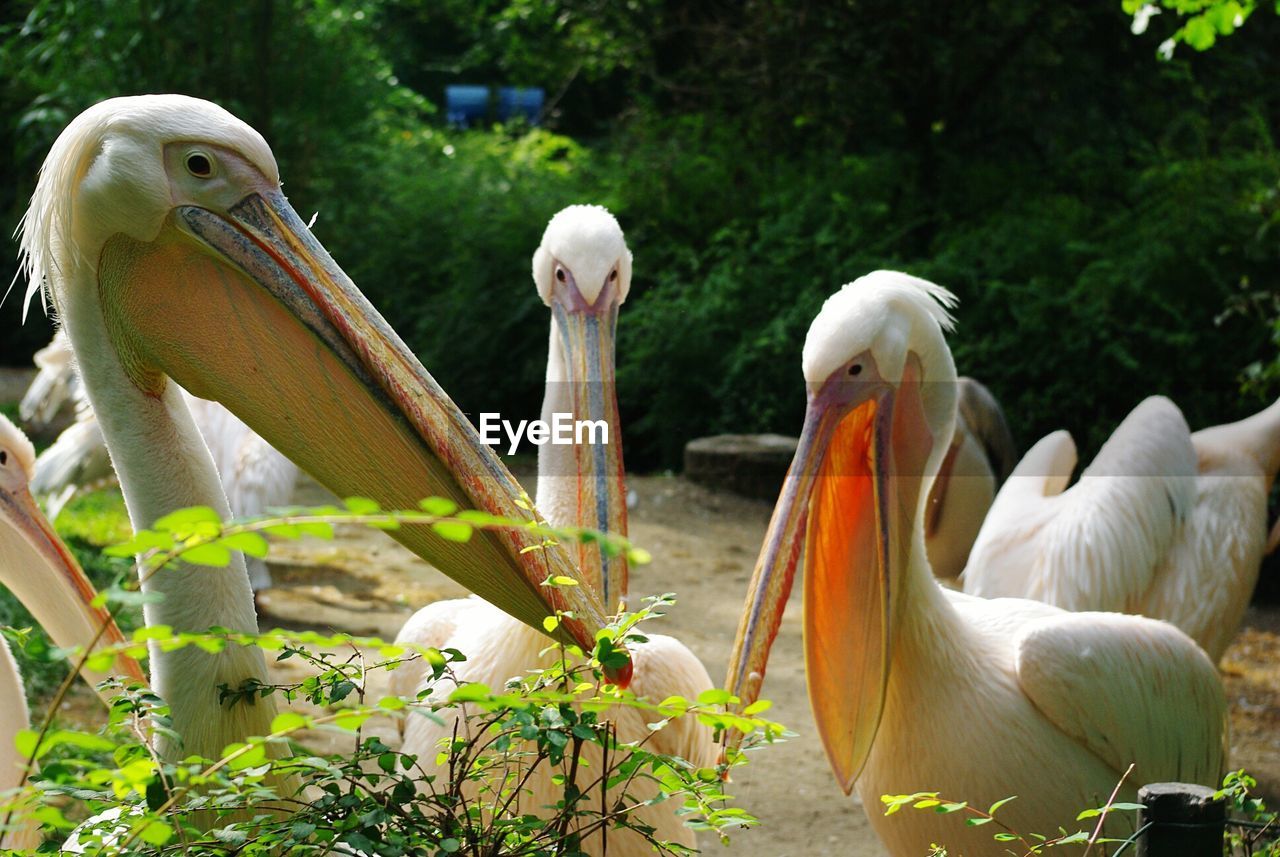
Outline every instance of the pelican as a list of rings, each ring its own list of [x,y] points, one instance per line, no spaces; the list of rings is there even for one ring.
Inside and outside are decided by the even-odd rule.
[[[1225,759],[1226,702],[1215,667],[1194,642],[1172,626],[1149,618],[1100,613],[1074,613],[1022,599],[982,599],[939,587],[930,571],[923,540],[924,499],[955,423],[955,370],[943,333],[952,327],[953,294],[936,285],[901,273],[880,271],[848,285],[828,299],[809,330],[802,358],[809,399],[801,441],[766,535],[730,661],[726,687],[748,705],[760,692],[767,656],[804,547],[804,641],[809,694],[818,730],[840,786],[848,793],[855,785],[878,834],[894,857],[925,854],[933,842],[965,855],[996,852],[989,827],[966,827],[957,816],[918,812],[883,816],[880,796],[930,790],[981,807],[1017,794],[1000,812],[1001,820],[1019,832],[1051,834],[1074,825],[1077,811],[1104,803],[1131,763],[1135,768],[1120,794],[1153,780],[1217,784]]]
[[[1077,460],[1075,445],[1065,430],[1049,434],[1030,450],[1001,491],[983,525],[963,578],[964,591],[984,597],[1012,596],[1036,599],[1069,610],[1098,610],[1139,614],[1171,622],[1197,641],[1216,664],[1238,630],[1254,588],[1268,540],[1266,524],[1268,494],[1280,467],[1280,402],[1243,421],[1191,433],[1179,409],[1165,397],[1148,397],[1122,422],[1075,485],[1066,489]]]
[[[951,585],[963,570],[974,542],[1001,483],[1008,477],[1016,462],[1016,448],[1002,408],[990,390],[972,378],[960,377],[957,382],[957,415],[955,432],[928,496],[925,531],[928,558],[934,575]]]
[[[48,345],[36,352],[33,359],[38,371],[19,403],[19,417],[29,430],[41,431],[49,427],[62,407],[69,401],[75,401],[80,391],[79,379],[74,370],[74,355],[63,331],[58,330]]]
[[[42,287],[67,330],[90,402],[99,420],[134,528],[145,528],[177,508],[208,505],[225,518],[230,512],[209,451],[178,388],[221,403],[338,496],[365,496],[390,509],[409,508],[426,496],[445,497],[463,507],[512,518],[523,517],[516,481],[435,382],[316,240],[281,193],[278,166],[260,134],[216,105],[183,95],[114,98],[87,109],[63,131],[47,157],[21,231],[29,304]],[[542,587],[548,575],[577,576],[567,549],[525,550],[541,538],[523,530],[477,531],[466,545],[450,540],[428,526],[406,526],[392,534],[415,552],[502,609],[535,626],[557,611],[573,612],[556,633],[588,647],[605,621],[604,608],[588,587]],[[170,758],[196,753],[216,758],[229,742],[267,733],[275,709],[271,698],[251,704],[221,702],[219,688],[266,680],[265,661],[257,648],[231,647],[217,654],[154,647],[151,653],[152,686],[168,701],[182,744],[167,743],[160,749]],[[145,606],[146,622],[201,633],[214,626],[255,634],[257,623],[243,559],[236,555],[227,569],[182,564],[146,577],[142,589],[165,597]]]
[[[76,402],[76,421],[59,435],[55,443],[37,459],[33,491],[52,498],[49,515],[56,518],[57,509],[78,490],[90,488],[114,476],[96,416],[84,396],[65,331],[59,330],[49,345],[37,353],[35,362],[40,370],[23,398],[19,414],[31,424],[45,425],[68,396]],[[297,477],[297,467],[221,404],[183,393],[194,420],[211,452],[233,515],[239,519],[261,515],[269,508],[285,506],[290,502]],[[255,592],[271,586],[271,577],[262,558],[245,557],[251,586]]]
[[[124,638],[108,610],[89,605],[96,595],[92,584],[41,513],[29,490],[35,460],[34,449],[24,434],[5,417],[0,414],[0,558],[0,580],[30,612],[60,648],[81,649],[124,644]],[[136,660],[122,655],[115,660],[116,672],[141,682],[147,680]],[[93,689],[106,675],[85,670],[81,675]],[[108,705],[111,698],[99,693]]]
[[[552,217],[533,259],[533,277],[541,298],[553,312],[542,418],[549,423],[555,413],[572,414],[574,420],[600,420],[608,425],[607,442],[539,446],[536,507],[544,511],[552,525],[581,526],[625,535],[627,524],[621,441],[614,385],[614,333],[620,304],[627,298],[633,262],[617,220],[602,207],[575,205]],[[545,638],[478,598],[431,603],[408,620],[397,641],[460,650],[469,658],[454,668],[459,679],[501,688],[510,678],[553,663]],[[657,701],[675,695],[692,700],[713,685],[703,665],[684,645],[671,637],[646,633],[647,642],[633,647],[632,690]],[[702,768],[715,763],[715,748],[711,732],[691,717],[677,719],[655,734],[646,725],[653,718],[621,705],[611,712],[620,742],[647,740],[646,750],[678,756]],[[592,544],[577,548],[585,583],[599,590],[607,605],[625,602],[628,570],[624,558],[607,558]],[[466,731],[466,722],[447,716],[443,723],[424,717],[410,717],[402,746],[430,770],[441,740]],[[682,823],[674,801],[640,809],[634,818],[655,829],[655,838],[695,848],[695,834]],[[556,804],[565,790],[551,781],[555,771],[545,764],[527,781],[526,811]],[[620,857],[653,853],[651,846],[631,831],[615,831],[608,845],[608,853]],[[393,692],[410,697],[424,688],[422,672],[403,669],[393,673]],[[585,745],[587,782],[601,775],[605,765],[598,745]],[[606,852],[601,835],[589,837],[583,847],[592,855]],[[651,798],[653,789],[637,783],[630,791],[638,797]]]
[[[34,449],[25,436],[5,417],[0,414],[0,580],[27,607],[60,647],[90,649],[123,643],[124,638],[108,611],[91,605],[96,594],[93,586],[44,518],[28,490],[35,459]],[[27,759],[15,748],[15,735],[31,726],[23,682],[6,640],[0,637],[0,793],[18,788]],[[39,844],[37,824],[26,821],[0,839],[0,848],[33,849]],[[116,669],[135,680],[146,681],[135,660],[122,655],[116,659]],[[102,676],[83,670],[80,675],[109,704],[109,698],[96,687]]]

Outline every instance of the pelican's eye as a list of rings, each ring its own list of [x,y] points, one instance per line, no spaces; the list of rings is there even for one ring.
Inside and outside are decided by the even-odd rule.
[[[859,375],[862,371],[863,367],[860,363],[855,363],[849,366],[848,373],[851,376],[855,376]]]
[[[617,269],[613,269],[608,278],[609,282],[615,282],[618,277],[618,273]]]
[[[0,466],[3,466],[7,464],[8,454],[6,450],[0,450]]]
[[[557,281],[563,283],[567,282],[567,275],[564,268],[558,265],[556,267],[555,274]]]
[[[211,156],[199,150],[187,154],[185,161],[186,168],[192,176],[203,179],[211,178],[214,174],[214,162]]]

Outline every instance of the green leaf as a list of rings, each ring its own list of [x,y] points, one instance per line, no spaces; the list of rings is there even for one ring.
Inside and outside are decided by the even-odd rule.
[[[346,710],[338,713],[335,717],[334,721],[335,725],[342,729],[353,732],[360,728],[371,716],[371,712],[358,710]]]
[[[346,498],[343,502],[346,509],[350,512],[357,515],[376,515],[382,510],[377,502],[369,498],[356,496]]]
[[[994,815],[996,811],[1011,801],[1017,799],[1016,794],[997,801],[991,805],[991,806],[988,810],[988,815]]]
[[[272,734],[289,732],[308,727],[310,720],[305,716],[295,712],[287,711],[279,714],[273,719],[270,728]]]
[[[182,560],[190,564],[214,567],[225,567],[230,563],[231,557],[230,550],[221,544],[215,543],[209,543],[192,547],[182,550],[181,555]]]
[[[242,532],[223,536],[218,540],[221,545],[232,550],[237,550],[248,556],[259,558],[267,556],[269,549],[266,539],[257,532]]]
[[[169,532],[182,537],[193,535],[214,535],[221,530],[221,518],[213,509],[206,506],[197,506],[177,510],[156,520],[152,529],[161,532]]]
[[[761,699],[754,702],[742,710],[742,715],[749,717],[767,710],[772,707],[772,701],[765,699]]]
[[[160,847],[169,842],[174,837],[174,830],[169,824],[156,818],[148,818],[138,836],[149,845]]]
[[[556,616],[548,616],[543,619],[542,625],[548,633],[554,632],[561,622]]]
[[[470,540],[473,530],[469,524],[458,521],[445,520],[436,522],[431,525],[432,529],[436,534],[449,541],[465,543]]]
[[[579,585],[579,581],[571,577],[564,575],[555,575],[550,577],[546,585],[555,586],[575,586]]]
[[[266,759],[266,751],[264,746],[260,744],[247,745],[241,744],[232,744],[225,749],[223,754],[225,758],[244,748],[241,753],[228,761],[228,768],[235,771],[244,770],[262,764]]]
[[[475,701],[488,699],[492,695],[492,691],[487,685],[480,683],[467,683],[459,686],[451,693],[449,699],[451,702],[460,701]]]
[[[456,503],[446,498],[436,497],[430,497],[423,500],[419,503],[420,508],[428,514],[440,517],[445,517],[453,515],[458,511],[458,507]]]
[[[19,754],[24,758],[31,759],[37,747],[37,742],[39,738],[38,733],[30,729],[20,729],[15,736],[14,742]]]
[[[701,692],[697,698],[697,703],[701,705],[714,705],[727,703],[732,698],[732,694],[728,691],[723,689],[714,688]]]
[[[1208,22],[1212,25],[1218,34],[1225,36],[1230,35],[1235,31],[1237,18],[1243,23],[1247,16],[1246,10],[1235,0],[1227,0],[1227,1],[1211,7],[1205,11],[1204,16]]]
[[[1183,40],[1190,46],[1199,51],[1205,51],[1212,47],[1216,41],[1217,33],[1215,28],[1203,14],[1189,19],[1182,29]]]

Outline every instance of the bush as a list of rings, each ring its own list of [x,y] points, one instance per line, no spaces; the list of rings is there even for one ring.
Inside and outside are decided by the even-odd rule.
[[[17,735],[18,750],[41,768],[25,772],[34,782],[1,802],[5,826],[31,812],[54,841],[72,832],[77,845],[106,853],[164,854],[177,844],[191,854],[318,854],[358,852],[388,856],[466,853],[542,857],[579,855],[579,841],[591,832],[627,829],[645,838],[661,854],[686,854],[688,849],[658,841],[633,815],[636,809],[662,800],[675,801],[694,827],[721,835],[756,822],[720,790],[725,770],[746,760],[737,752],[718,768],[699,769],[684,760],[650,751],[646,739],[623,744],[613,732],[609,712],[622,705],[653,715],[652,735],[679,718],[692,717],[718,733],[731,726],[771,741],[782,729],[768,720],[726,713],[735,700],[722,691],[709,691],[697,700],[648,701],[608,683],[603,670],[667,600],[658,598],[651,607],[621,617],[599,633],[596,650],[589,655],[563,644],[553,666],[514,679],[503,689],[458,682],[451,666],[466,658],[457,650],[391,645],[377,639],[302,633],[237,634],[221,629],[185,634],[158,625],[136,631],[131,642],[76,659],[96,670],[109,669],[118,653],[144,658],[149,643],[170,650],[192,645],[211,653],[237,646],[258,647],[278,659],[303,659],[313,673],[296,684],[219,687],[223,705],[249,705],[270,695],[309,703],[318,713],[285,711],[274,718],[269,733],[226,746],[220,758],[162,759],[154,743],[173,736],[168,706],[146,687],[107,682],[117,692],[108,724],[99,734],[52,727],[51,719],[74,678],[75,670],[62,681],[41,727]],[[646,555],[616,537],[575,529],[553,529],[470,513],[458,517],[422,512],[383,512],[367,500],[352,500],[345,506],[292,511],[283,517],[223,525],[209,508],[176,511],[107,553],[120,556],[142,553],[142,574],[159,574],[181,557],[209,565],[225,565],[234,549],[258,555],[268,548],[263,533],[288,538],[331,535],[334,523],[364,523],[378,528],[424,524],[463,542],[475,528],[531,527],[548,539],[583,539],[642,563]],[[400,753],[363,729],[372,718],[437,717],[458,708],[467,727],[439,747],[449,779],[429,775],[412,754]],[[415,698],[370,698],[368,676],[415,662],[428,684]],[[550,766],[563,793],[554,806],[529,806],[522,788],[530,770]],[[335,732],[346,749],[324,754],[293,742],[309,729]],[[603,770],[579,768],[580,753],[591,743],[608,749]],[[618,802],[605,807],[598,786],[607,782]],[[654,797],[635,797],[641,782],[656,788]]]

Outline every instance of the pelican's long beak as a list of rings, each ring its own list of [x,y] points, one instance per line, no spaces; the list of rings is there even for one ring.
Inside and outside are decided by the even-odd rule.
[[[572,472],[540,474],[541,478],[571,478],[576,489],[576,521],[579,526],[626,536],[627,530],[626,490],[615,381],[615,336],[619,305],[616,280],[611,280],[590,304],[572,283],[556,283],[551,302],[560,349],[567,365],[568,391],[547,390],[549,408],[553,401],[571,401],[573,421]],[[575,556],[585,579],[597,588],[607,609],[616,610],[625,603],[629,571],[625,556],[609,556],[595,543],[579,543]],[[566,460],[556,456],[557,468]]]
[[[0,555],[6,560],[0,564],[1,583],[16,595],[60,648],[94,649],[125,643],[124,637],[108,611],[91,605],[97,592],[75,559],[57,536],[27,490],[0,490]],[[116,658],[115,672],[144,683],[147,679],[139,663],[131,657],[121,655]],[[107,675],[83,670],[82,677],[93,687]],[[109,696],[102,699],[110,704]]]
[[[166,374],[197,396],[217,400],[338,496],[367,496],[389,509],[411,508],[428,495],[448,498],[464,508],[528,521],[518,484],[455,405],[310,232],[276,186],[266,182],[223,214],[192,206],[177,206],[155,240],[143,243],[118,234],[105,245],[98,272],[109,330],[126,366],[142,389],[161,387]],[[579,577],[568,549],[524,530],[478,531],[467,544],[449,541],[425,526],[406,526],[391,535],[480,596],[540,630],[547,615],[568,612],[557,633],[590,649],[606,612],[588,586],[544,586],[550,576]]]
[[[802,435],[756,566],[725,683],[745,708],[759,697],[770,647],[776,635],[802,548],[806,546],[804,584],[804,642],[808,691],[817,727],[840,785],[849,794],[867,759],[883,712],[889,673],[892,619],[897,594],[895,584],[909,557],[912,514],[919,494],[921,468],[899,460],[900,438],[925,426],[920,406],[918,375],[895,387],[876,381],[853,382],[834,377],[810,397]]]

